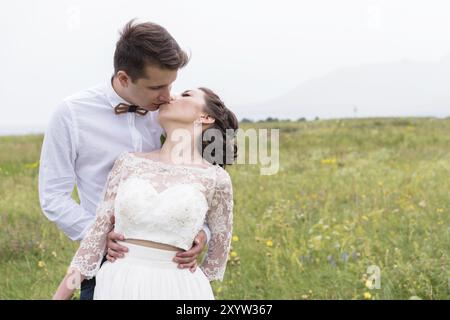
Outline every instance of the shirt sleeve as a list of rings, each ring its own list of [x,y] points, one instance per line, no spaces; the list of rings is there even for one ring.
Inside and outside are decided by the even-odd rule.
[[[208,244],[211,238],[211,232],[207,224],[205,223],[204,222],[203,229],[201,229],[205,232],[207,240],[206,241],[207,245]]]
[[[77,156],[76,148],[77,144],[77,135],[71,111],[66,102],[62,102],[58,107],[52,117],[46,130],[41,151],[39,173],[39,194],[40,204],[43,212],[50,221],[55,222],[60,229],[72,240],[81,240],[84,234],[93,221],[93,215],[85,210],[75,201],[71,197],[76,182],[74,169]]]
[[[95,276],[99,269],[103,258],[106,253],[107,237],[108,233],[113,229],[111,218],[114,214],[114,204],[116,197],[117,191],[121,178],[121,173],[125,154],[123,153],[116,161],[113,168],[110,172],[103,192],[102,199],[97,209],[95,221],[88,231],[80,244],[80,246],[71,262],[69,269],[77,269],[86,279],[90,279]]]
[[[231,180],[227,172],[221,168],[218,172],[216,185],[214,194],[212,198],[211,204],[206,217],[206,222],[211,230],[211,237],[208,245],[208,249],[204,259],[200,267],[210,281],[215,280],[221,280],[222,282],[226,267],[230,250],[233,222],[233,194]]]

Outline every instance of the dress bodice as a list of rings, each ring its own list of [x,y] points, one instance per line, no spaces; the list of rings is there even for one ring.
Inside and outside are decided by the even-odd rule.
[[[158,171],[155,173],[147,172],[145,176],[140,173],[132,173],[122,181],[118,189],[115,204],[116,232],[123,234],[125,238],[132,239],[148,240],[171,245],[186,250],[192,247],[194,238],[202,228],[209,205],[208,200],[209,195],[208,188],[214,184],[215,167],[205,169],[199,168],[187,177],[172,179],[165,177],[164,181],[158,178],[159,170],[166,170],[163,164],[147,159],[137,161],[149,161],[148,167],[149,171]]]
[[[148,240],[171,245],[187,250],[191,248],[195,237],[206,221],[211,232],[211,238],[208,245],[208,250],[201,267],[207,277],[211,280],[222,279],[230,247],[232,227],[232,190],[230,177],[225,170],[218,166],[197,167],[165,163],[131,153],[123,153],[116,162],[108,177],[102,200],[97,210],[96,220],[84,239],[72,262],[71,267],[75,267],[87,278],[95,276],[106,248],[106,236],[113,227],[111,223],[111,215],[115,216],[115,231],[124,234],[125,238],[131,239]]]

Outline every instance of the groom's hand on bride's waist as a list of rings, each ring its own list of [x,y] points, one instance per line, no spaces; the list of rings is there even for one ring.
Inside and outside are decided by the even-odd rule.
[[[197,258],[203,250],[205,246],[207,241],[207,237],[205,232],[202,229],[197,235],[194,240],[193,246],[187,251],[177,253],[174,258],[173,261],[177,263],[179,268],[189,268],[191,272],[195,272],[197,267]]]
[[[128,251],[128,248],[117,243],[117,241],[123,241],[125,237],[121,234],[117,233],[113,230],[109,232],[107,239],[107,252],[106,257],[108,261],[113,262],[118,258],[123,258],[125,253]],[[114,225],[115,219],[112,215],[111,220],[112,225]]]

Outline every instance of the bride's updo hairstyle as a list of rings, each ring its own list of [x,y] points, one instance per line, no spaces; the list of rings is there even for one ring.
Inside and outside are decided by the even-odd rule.
[[[203,91],[205,95],[205,100],[206,104],[204,110],[208,115],[215,119],[214,123],[204,130],[202,134],[201,153],[204,159],[213,164],[221,166],[222,168],[233,163],[237,157],[237,144],[235,140],[236,131],[238,128],[238,121],[234,113],[225,106],[224,102],[220,99],[218,95],[208,88],[200,87],[199,90]]]

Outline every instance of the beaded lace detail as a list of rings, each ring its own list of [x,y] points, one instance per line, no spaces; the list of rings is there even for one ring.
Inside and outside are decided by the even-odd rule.
[[[187,250],[192,247],[194,239],[205,221],[212,233],[208,248],[200,267],[210,281],[223,279],[231,243],[233,208],[232,184],[228,174],[222,167],[210,165],[206,168],[165,163],[126,152],[120,155],[109,174],[102,199],[97,209],[95,221],[86,235],[73,259],[70,267],[78,270],[88,279],[94,277],[99,269],[102,259],[106,252],[107,235],[114,227],[117,232],[124,234],[125,238],[132,239],[148,240],[168,244]],[[111,215],[115,215],[115,227],[111,222]]]

